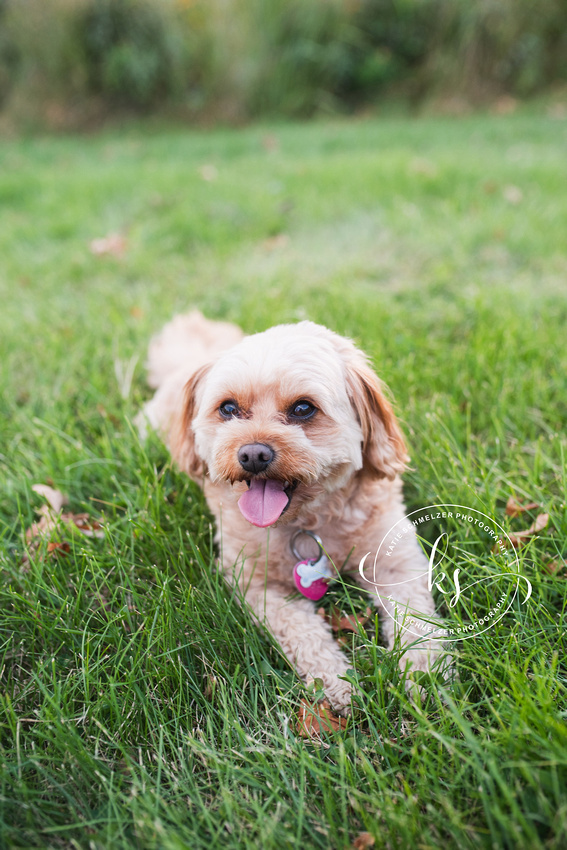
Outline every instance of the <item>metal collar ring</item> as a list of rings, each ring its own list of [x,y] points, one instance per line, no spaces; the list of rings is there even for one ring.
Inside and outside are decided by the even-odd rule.
[[[293,554],[298,560],[303,560],[302,556],[298,551],[296,547],[296,540],[301,535],[306,535],[313,539],[317,545],[319,549],[317,560],[321,558],[324,553],[323,546],[321,539],[318,535],[311,531],[307,530],[299,529],[290,540],[290,547]]]

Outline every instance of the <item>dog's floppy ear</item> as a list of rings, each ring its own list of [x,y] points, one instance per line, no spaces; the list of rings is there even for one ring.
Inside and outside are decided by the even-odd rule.
[[[347,360],[347,389],[361,426],[363,435],[362,451],[364,468],[376,477],[393,479],[405,469],[409,460],[403,436],[391,406],[384,393],[382,383],[372,370],[363,354],[356,349]]]
[[[172,456],[182,471],[186,472],[193,479],[200,480],[206,472],[206,467],[204,462],[197,453],[195,443],[195,437],[192,427],[192,423],[196,413],[197,403],[196,399],[200,384],[208,373],[211,364],[206,364],[198,369],[191,377],[186,384],[183,391],[183,401],[180,414],[173,423],[170,438],[170,449]]]

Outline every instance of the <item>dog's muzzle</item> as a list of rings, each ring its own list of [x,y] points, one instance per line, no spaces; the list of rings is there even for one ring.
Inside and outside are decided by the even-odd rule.
[[[275,452],[270,446],[260,443],[255,443],[251,444],[247,444],[241,447],[238,452],[238,460],[240,464],[245,471],[253,474],[257,474],[266,470],[275,457]]]

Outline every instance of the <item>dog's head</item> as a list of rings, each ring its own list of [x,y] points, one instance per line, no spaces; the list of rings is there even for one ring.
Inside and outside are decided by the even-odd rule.
[[[207,473],[213,481],[242,482],[239,506],[244,517],[254,525],[264,527],[295,518],[306,503],[315,506],[322,497],[340,488],[359,470],[368,476],[393,478],[404,469],[407,458],[403,438],[382,386],[363,355],[352,342],[312,322],[303,322],[293,325],[281,325],[245,338],[213,363],[199,369],[186,384],[183,414],[171,441],[172,454],[181,467],[195,479]]]

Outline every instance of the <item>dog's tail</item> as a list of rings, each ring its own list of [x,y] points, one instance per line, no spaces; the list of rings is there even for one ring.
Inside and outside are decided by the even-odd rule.
[[[207,320],[198,309],[189,313],[177,316],[165,326],[150,342],[147,365],[148,371],[148,382],[151,387],[156,389],[160,387],[178,371],[183,371],[186,380],[201,366],[214,359],[216,355],[238,343],[244,337],[241,329],[231,323]]]
[[[243,332],[236,325],[226,322],[208,320],[196,309],[189,313],[176,316],[150,341],[147,364],[149,385],[157,390],[154,396],[144,407],[135,420],[141,437],[145,439],[148,423],[167,440],[173,416],[179,412],[185,383],[198,368],[213,360],[223,351],[238,343],[243,338]]]

